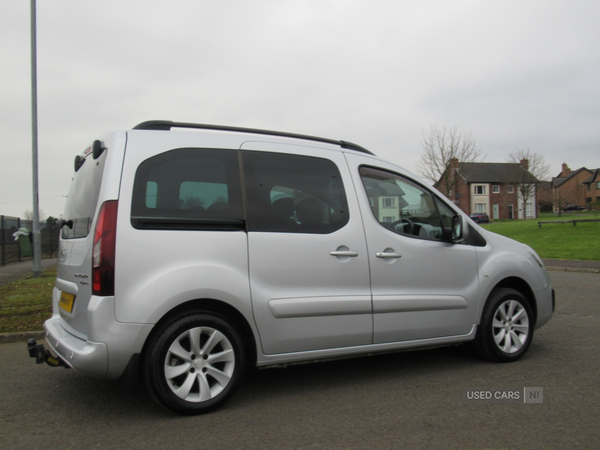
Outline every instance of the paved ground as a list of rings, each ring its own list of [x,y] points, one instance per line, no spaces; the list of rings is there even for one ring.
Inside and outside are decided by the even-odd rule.
[[[600,273],[600,261],[589,261],[567,260],[561,260],[543,259],[544,264],[548,270],[571,271],[580,271],[596,273]]]
[[[11,282],[33,273],[33,261],[26,261],[24,262],[0,266],[0,286]],[[57,258],[45,259],[40,262],[43,270],[57,265]]]
[[[557,308],[552,320],[536,332],[529,352],[521,361],[511,364],[497,364],[478,359],[466,347],[448,347],[251,372],[236,394],[225,407],[211,414],[195,417],[177,416],[155,405],[144,391],[130,396],[119,383],[88,378],[74,371],[37,365],[27,356],[25,342],[0,344],[0,449],[14,450],[79,448],[176,449],[345,449],[598,449],[600,440],[600,391],[600,353],[598,342],[600,323],[600,276],[596,274],[552,271],[550,275],[557,294]],[[523,402],[505,403],[468,400],[465,393],[495,388],[522,394],[525,388],[536,388],[541,395],[528,398],[538,403]]]

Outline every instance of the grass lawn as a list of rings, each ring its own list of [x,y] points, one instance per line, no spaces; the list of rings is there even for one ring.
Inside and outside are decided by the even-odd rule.
[[[39,331],[43,329],[43,322],[51,317],[52,309],[52,291],[55,284],[56,268],[43,270],[41,278],[34,278],[30,275],[18,281],[0,286],[0,333],[32,331]]]
[[[528,220],[496,220],[482,226],[486,229],[511,238],[531,246],[542,258],[555,259],[588,260],[600,260],[600,222],[584,223],[579,223],[575,226],[571,223],[547,224],[538,227],[538,221],[557,220],[590,219],[599,219],[600,215],[587,213],[564,213],[560,218],[555,214],[542,214],[538,219]]]

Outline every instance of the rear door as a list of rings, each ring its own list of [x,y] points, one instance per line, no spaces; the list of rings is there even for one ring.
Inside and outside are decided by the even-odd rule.
[[[120,175],[123,153],[125,146],[125,133],[115,133],[101,138],[105,150],[94,160],[91,146],[80,155],[68,194],[63,217],[66,223],[61,229],[59,242],[56,286],[60,292],[59,312],[64,321],[63,326],[71,333],[83,339],[87,337],[87,307],[92,294],[91,277],[93,234],[93,227],[101,203],[100,198],[118,198],[118,179]]]
[[[476,252],[473,246],[449,243],[446,237],[450,229],[454,212],[429,189],[408,177],[401,175],[396,167],[373,159],[352,154],[346,154],[354,178],[363,215],[369,253],[374,319],[374,343],[381,343],[432,338],[465,334],[471,332],[477,304],[478,285]]]
[[[260,335],[264,354],[275,354],[370,344],[372,340],[372,312],[366,244],[358,207],[346,163],[341,152],[304,147],[253,142],[244,144],[242,148],[262,151],[242,151],[247,201],[249,265],[254,316]]]

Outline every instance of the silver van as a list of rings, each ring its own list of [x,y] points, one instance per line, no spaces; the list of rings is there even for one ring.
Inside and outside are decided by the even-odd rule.
[[[536,329],[549,322],[554,310],[554,291],[539,256],[529,247],[481,228],[437,191],[406,170],[378,158],[360,146],[343,141],[271,131],[151,120],[129,130],[104,135],[75,159],[75,171],[61,225],[57,279],[53,294],[53,315],[45,324],[48,349],[30,340],[28,353],[40,363],[70,367],[92,377],[144,382],[152,397],[161,405],[181,414],[210,412],[231,397],[247,367],[263,367],[329,358],[470,342],[481,356],[501,362],[515,361],[526,353]]]

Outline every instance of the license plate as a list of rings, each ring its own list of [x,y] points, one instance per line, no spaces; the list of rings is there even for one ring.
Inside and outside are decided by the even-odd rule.
[[[70,313],[72,312],[75,296],[72,294],[63,291],[60,298],[59,303],[60,308],[61,308],[67,312]]]

